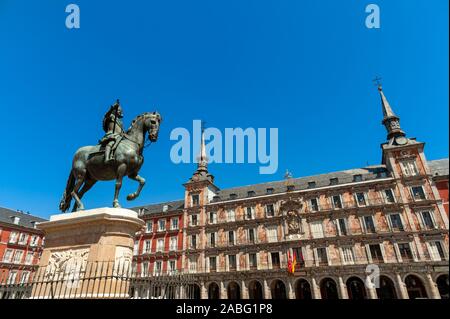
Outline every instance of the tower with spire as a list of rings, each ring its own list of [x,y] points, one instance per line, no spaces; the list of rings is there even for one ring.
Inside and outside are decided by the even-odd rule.
[[[378,89],[381,99],[383,118],[382,123],[385,127],[388,133],[387,138],[391,142],[390,144],[399,142],[398,145],[404,145],[401,143],[407,141],[405,137],[405,132],[401,129],[400,122],[400,118],[395,114],[390,105],[383,91],[381,84],[379,84]]]

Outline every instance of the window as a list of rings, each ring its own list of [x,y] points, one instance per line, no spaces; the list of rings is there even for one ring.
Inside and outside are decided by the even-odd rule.
[[[411,192],[414,200],[425,200],[426,198],[424,191],[422,186],[415,186],[411,187]]]
[[[269,195],[274,193],[274,189],[272,188],[267,188],[266,190],[266,194],[268,194]]]
[[[346,219],[342,218],[341,218],[337,220],[337,225],[338,235],[343,236],[347,236],[348,234],[348,230],[347,223]]]
[[[268,204],[265,206],[266,212],[266,216],[269,217],[273,217],[275,214],[274,205],[272,204]]]
[[[153,230],[153,221],[147,221],[146,224],[146,233],[151,233]]]
[[[29,279],[30,273],[29,271],[23,271],[21,275],[20,283],[23,284],[28,283]]]
[[[26,256],[25,263],[25,264],[30,265],[34,262],[33,261],[34,253],[32,252],[28,252]]]
[[[382,253],[380,246],[380,244],[371,244],[373,245],[369,245],[369,251],[371,256],[372,262],[376,262],[380,263],[384,262],[383,256]]]
[[[169,247],[170,251],[177,251],[178,247],[178,238],[176,236],[172,236],[171,238],[170,236],[170,243]]]
[[[366,233],[375,233],[376,231],[375,225],[374,223],[373,216],[369,216],[371,215],[362,217],[364,229]]]
[[[18,233],[16,232],[11,232],[10,235],[9,239],[9,243],[16,243],[18,238]]]
[[[409,160],[405,161],[402,161],[401,164],[402,169],[404,176],[414,176],[418,175],[418,171],[417,166],[415,160]]]
[[[293,248],[293,256],[295,256],[296,260],[298,265],[303,266],[304,264],[304,257],[303,252],[301,247],[296,247],[298,248]]]
[[[237,255],[228,255],[229,266],[229,270],[231,271],[235,271],[237,269],[236,256]]]
[[[235,238],[234,231],[229,231],[228,234],[228,244],[231,246],[235,245]]]
[[[212,224],[216,224],[217,222],[217,216],[216,212],[209,212],[209,223]]]
[[[365,193],[363,193],[359,192],[361,193],[356,193],[355,196],[356,201],[358,206],[362,207],[367,205],[366,201],[366,197]]]
[[[315,222],[311,222],[311,229],[312,237],[315,238],[323,238],[324,236],[323,226],[322,221],[313,221]]]
[[[235,211],[234,209],[231,209],[227,210],[227,221],[230,222],[234,222],[235,220]]]
[[[287,191],[290,192],[295,190],[295,185],[288,185],[287,187]]]
[[[213,256],[209,257],[209,268],[210,272],[215,272],[217,269],[217,263],[216,256]]]
[[[198,206],[199,204],[199,195],[197,194],[193,194],[195,195],[191,195],[192,202],[192,206]]]
[[[146,277],[148,276],[149,264],[148,262],[143,262],[142,265],[141,271],[141,275],[142,277]]]
[[[410,244],[408,243],[399,243],[398,246],[399,252],[402,260],[405,261],[409,261],[413,260],[413,256]]]
[[[250,270],[254,270],[257,269],[257,254],[255,253],[249,253],[249,266]]]
[[[404,229],[402,219],[400,214],[396,213],[394,214],[390,214],[389,217],[388,222],[389,220],[389,224],[391,231],[404,231]]]
[[[330,181],[330,185],[337,185],[338,183],[338,178],[331,178]]]
[[[319,207],[318,200],[317,198],[311,198],[309,201],[311,211],[317,212],[318,210],[319,212]]]
[[[157,240],[157,247],[156,251],[159,252],[163,252],[164,248],[164,239],[161,238]]]
[[[361,182],[362,180],[362,175],[360,174],[356,175],[353,176],[353,181],[356,182]]]
[[[246,218],[247,220],[251,220],[255,218],[255,214],[254,207],[252,206],[248,206],[250,207],[246,207]]]
[[[210,234],[209,232],[209,247],[214,248],[216,245],[216,234],[215,232],[211,232]]]
[[[16,282],[17,275],[17,271],[15,270],[11,270],[9,273],[7,281],[7,284],[15,284]]]
[[[190,246],[191,249],[196,249],[197,247],[197,235],[195,234],[193,235],[191,235]]]
[[[191,256],[193,257],[189,257],[188,261],[189,263],[188,262],[189,268],[189,272],[192,273],[196,273],[197,271],[197,261],[196,256]]]
[[[318,248],[316,249],[317,255],[317,260],[316,264],[319,266],[328,265],[328,260],[326,248],[322,247],[323,248]]]
[[[267,229],[267,233],[266,231],[267,236],[267,240],[269,243],[272,242],[276,242],[278,241],[277,234],[277,227],[275,226],[268,226]]]
[[[386,203],[395,203],[395,198],[392,189],[386,189],[382,192],[385,202]]]
[[[179,226],[179,221],[178,217],[174,217],[176,218],[172,218],[171,221],[171,230],[178,230]]]
[[[151,251],[151,240],[145,240],[144,245],[144,252],[146,253],[150,253]]]
[[[354,264],[354,255],[353,248],[351,247],[342,247],[342,251],[343,263],[345,265],[349,265]]]
[[[167,212],[169,209],[169,205],[165,204],[166,205],[163,205],[162,211],[165,212]]]
[[[176,272],[176,261],[174,260],[169,260],[169,274],[175,274]]]
[[[16,216],[12,216],[12,218],[13,224],[18,225],[20,221],[20,217]]]
[[[193,214],[192,216],[191,214],[191,226],[197,226],[198,224],[198,216],[197,214]]]
[[[133,255],[138,255],[139,251],[138,252],[139,248],[139,241],[135,240],[137,241],[134,242]]]
[[[155,265],[154,271],[154,275],[158,275],[162,274],[162,261],[156,261],[154,265]]]
[[[21,250],[16,250],[15,254],[14,255],[13,263],[19,264],[20,263],[21,263],[23,255],[24,252]]]
[[[161,219],[159,220],[158,221],[158,231],[165,231],[166,229],[166,221],[165,219]]]
[[[3,258],[3,262],[5,262],[10,263],[12,260],[13,250],[11,249],[6,249],[6,251],[4,253]]]
[[[248,191],[247,194],[248,198],[249,197],[255,196],[255,191]]]
[[[428,230],[436,228],[435,221],[434,223],[434,218],[431,212],[429,211],[422,211],[419,213],[420,219],[420,221],[422,228]]]
[[[30,243],[30,246],[35,247],[33,246],[37,246],[39,237],[36,235],[32,235]]]
[[[279,252],[272,252],[271,255],[272,265],[272,269],[279,269],[281,265],[280,264],[280,256]]]
[[[252,243],[256,243],[255,229],[252,228],[247,230],[248,234],[248,242],[254,244]]]
[[[20,233],[19,238],[18,244],[19,243],[21,245],[26,245],[27,243],[28,238],[28,234],[24,233]]]
[[[230,199],[233,199],[231,200],[236,199],[237,199],[237,194],[232,193],[232,194],[229,195]]]
[[[440,241],[431,241],[433,242],[429,242],[430,255],[432,260],[434,261],[438,261],[445,260],[447,259],[443,246],[442,242]]]
[[[315,181],[312,181],[308,182],[308,188],[311,188],[309,189],[314,188],[316,187],[316,182]]]
[[[341,196],[339,195],[333,195],[332,198],[332,202],[334,209],[340,209],[344,206],[342,206]]]

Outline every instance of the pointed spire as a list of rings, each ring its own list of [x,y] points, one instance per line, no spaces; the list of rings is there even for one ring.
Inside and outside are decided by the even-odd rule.
[[[201,145],[200,146],[200,153],[197,159],[198,161],[197,166],[198,164],[198,171],[206,171],[207,173],[207,169],[208,159],[206,153],[206,149],[204,133],[205,130],[203,124],[204,124],[202,121]]]
[[[382,104],[382,108],[384,119],[394,117],[398,118],[393,111],[383,92],[382,87],[380,84],[378,87],[378,90],[380,94]]]
[[[389,140],[401,136],[406,136],[405,132],[401,129],[400,122],[400,118],[395,114],[390,105],[385,95],[384,95],[382,87],[380,83],[378,83],[378,90],[381,98],[383,117],[382,123],[385,127],[388,133],[387,138]]]

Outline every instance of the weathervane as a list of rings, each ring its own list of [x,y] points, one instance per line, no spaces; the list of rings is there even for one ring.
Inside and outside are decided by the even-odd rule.
[[[379,88],[383,87],[382,86],[382,81],[381,83],[382,78],[378,76],[376,76],[374,80],[373,78],[374,85],[378,87]]]

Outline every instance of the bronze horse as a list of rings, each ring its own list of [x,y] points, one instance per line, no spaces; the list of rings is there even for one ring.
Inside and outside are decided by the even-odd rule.
[[[158,137],[159,129],[162,119],[159,113],[154,112],[150,113],[143,113],[135,118],[127,132],[123,135],[116,148],[114,156],[115,160],[107,164],[104,163],[104,152],[101,145],[81,147],[75,154],[73,159],[72,168],[68,179],[66,188],[61,200],[59,207],[62,212],[66,211],[70,208],[72,197],[75,201],[72,211],[84,210],[84,206],[81,199],[86,192],[98,181],[116,180],[113,207],[120,207],[118,199],[123,177],[126,176],[140,183],[139,184],[137,191],[127,196],[127,200],[132,200],[138,197],[145,184],[145,179],[138,175],[140,169],[143,163],[144,159],[142,155],[146,134],[151,142],[156,142]]]

